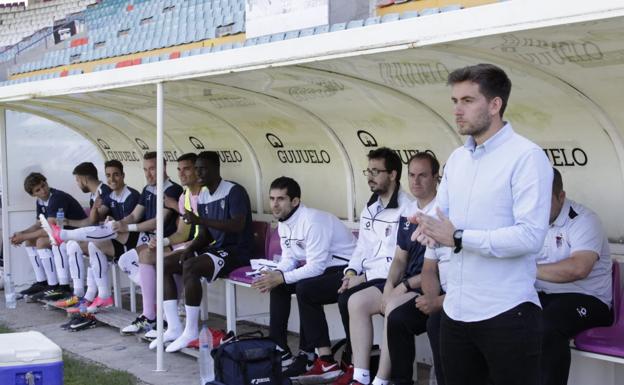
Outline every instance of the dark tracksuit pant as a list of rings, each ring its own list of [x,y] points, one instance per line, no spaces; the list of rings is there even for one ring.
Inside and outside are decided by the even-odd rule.
[[[607,305],[594,296],[575,293],[547,294],[540,292],[539,296],[543,309],[544,332],[540,368],[540,385],[567,385],[571,359],[569,343],[570,339],[582,331],[595,327],[612,325],[613,319],[612,312]]]
[[[387,315],[387,334],[391,365],[391,381],[397,385],[413,385],[413,365],[416,354],[414,336],[421,334],[427,330],[428,316],[417,309],[413,300],[410,300],[399,306]]]
[[[270,293],[270,337],[283,349],[288,350],[287,339],[287,328],[291,305],[291,295],[296,293],[299,310],[300,326],[300,349],[307,352],[313,352],[316,347],[330,346],[329,332],[323,306],[337,302],[337,292],[342,283],[343,271],[346,266],[335,266],[327,268],[320,276],[308,278],[292,284],[283,284],[274,288]]]

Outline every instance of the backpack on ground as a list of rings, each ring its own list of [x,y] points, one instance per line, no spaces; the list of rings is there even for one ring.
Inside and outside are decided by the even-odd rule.
[[[215,380],[228,385],[285,385],[290,384],[290,380],[282,377],[281,354],[277,349],[276,345],[272,340],[263,337],[261,331],[240,335],[212,350],[215,364]],[[257,338],[252,335],[259,335]]]

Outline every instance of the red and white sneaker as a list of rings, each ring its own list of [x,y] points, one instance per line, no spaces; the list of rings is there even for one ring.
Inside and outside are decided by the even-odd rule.
[[[95,313],[99,311],[100,309],[112,307],[114,303],[113,300],[112,296],[105,299],[100,298],[99,296],[94,299],[94,300],[87,308],[87,313]]]
[[[52,244],[57,246],[64,242],[63,241],[60,236],[61,228],[55,224],[48,222],[47,218],[43,214],[39,214],[39,220],[40,224],[47,234]]]
[[[302,375],[296,378],[300,384],[317,384],[323,381],[326,383],[334,380],[340,376],[342,372],[340,365],[336,362],[329,362],[325,361],[318,357],[314,362],[312,367],[309,371]]]
[[[354,367],[353,365],[349,365],[343,373],[343,374],[338,377],[332,384],[333,385],[349,385],[353,382]]]

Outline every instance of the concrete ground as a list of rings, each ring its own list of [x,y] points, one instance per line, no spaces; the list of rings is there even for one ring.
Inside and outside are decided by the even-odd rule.
[[[47,336],[64,350],[80,358],[85,358],[115,370],[127,371],[137,377],[144,385],[186,385],[196,383],[199,377],[199,369],[195,358],[181,353],[164,353],[164,372],[156,372],[156,353],[148,349],[147,344],[135,336],[124,336],[119,333],[119,329],[102,325],[92,329],[71,333],[58,327],[68,319],[65,312],[58,309],[48,309],[40,303],[25,303],[23,299],[18,301],[16,309],[6,309],[4,305],[4,292],[0,290],[0,323],[15,331],[37,330]],[[429,366],[418,364],[419,384],[429,384]],[[225,319],[219,316],[210,316],[209,326],[225,329]],[[248,324],[239,325],[238,333],[262,329],[266,336],[268,333],[266,328]],[[296,335],[290,335],[289,342],[291,349],[296,353],[298,340]]]
[[[46,310],[45,306],[39,303],[26,303],[22,300],[18,301],[16,309],[6,309],[4,305],[4,292],[0,290],[0,323],[15,331],[22,331],[35,330],[41,332],[57,344],[65,351],[69,352],[80,358],[85,358],[113,369],[129,372],[141,380],[144,384],[157,385],[186,385],[198,382],[199,372],[196,359],[186,355],[165,353],[164,358],[165,372],[156,372],[156,352],[148,350],[148,345],[134,336],[122,336],[116,328],[101,326],[91,329],[78,332],[68,332],[58,327],[67,320],[65,312],[55,309]]]

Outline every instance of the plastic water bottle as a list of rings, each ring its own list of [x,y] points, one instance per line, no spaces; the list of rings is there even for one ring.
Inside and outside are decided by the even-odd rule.
[[[5,307],[8,309],[16,309],[16,294],[13,287],[12,278],[10,273],[5,273],[4,282],[5,288],[4,286],[5,294]]]
[[[200,353],[198,363],[199,361],[200,377],[200,385],[204,385],[209,382],[213,381],[215,377],[214,368],[214,361],[211,352],[213,345],[213,341],[212,334],[207,325],[204,324],[199,335],[199,349]]]
[[[65,217],[64,211],[62,208],[59,208],[56,214],[56,224],[63,230]]]

